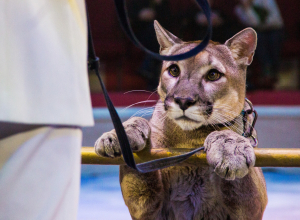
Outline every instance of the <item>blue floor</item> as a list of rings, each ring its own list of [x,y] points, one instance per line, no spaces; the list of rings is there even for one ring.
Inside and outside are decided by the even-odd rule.
[[[79,207],[78,220],[131,220],[128,210],[123,201],[118,179],[118,166],[88,166],[84,165],[81,180],[81,190]],[[269,200],[267,208],[264,215],[264,220],[286,220],[300,220],[300,169],[296,168],[284,168],[268,169],[264,169],[264,173],[267,184],[268,196]]]
[[[96,174],[92,173],[86,175],[82,175],[81,182],[81,186],[79,207],[78,220],[131,220],[128,210],[124,203],[122,198],[121,191],[119,183],[118,166],[100,166],[104,170],[99,175],[98,171]]]

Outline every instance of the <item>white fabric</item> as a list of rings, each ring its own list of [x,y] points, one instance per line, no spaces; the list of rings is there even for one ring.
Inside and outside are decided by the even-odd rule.
[[[17,149],[0,170],[0,220],[73,220],[77,218],[77,214],[80,184],[80,161],[81,157],[80,153],[82,137],[82,133],[80,129],[70,128],[60,128],[45,127],[14,135],[10,137],[0,140],[0,154],[12,147]]]
[[[57,124],[87,126],[93,125],[92,111],[89,90],[87,70],[87,30],[84,0],[5,0],[0,2],[0,121],[36,124]]]

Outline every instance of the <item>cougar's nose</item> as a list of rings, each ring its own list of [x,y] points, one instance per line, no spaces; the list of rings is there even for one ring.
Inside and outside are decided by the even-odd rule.
[[[196,103],[196,100],[190,97],[185,98],[179,97],[175,97],[174,99],[175,103],[179,105],[180,108],[184,111]]]

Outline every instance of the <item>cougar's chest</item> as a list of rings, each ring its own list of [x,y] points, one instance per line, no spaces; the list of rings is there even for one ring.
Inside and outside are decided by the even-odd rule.
[[[226,219],[226,214],[224,210],[222,199],[219,198],[218,189],[214,180],[213,174],[213,170],[208,167],[180,167],[179,166],[166,169],[162,173],[166,195],[165,205],[163,211],[167,213],[168,219],[188,219],[199,220],[203,218],[206,219]]]

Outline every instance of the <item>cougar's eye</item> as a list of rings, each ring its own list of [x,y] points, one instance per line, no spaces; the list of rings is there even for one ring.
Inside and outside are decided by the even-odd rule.
[[[174,77],[178,77],[180,74],[180,67],[179,69],[178,65],[174,64],[172,64],[168,69],[169,74],[173,76]]]
[[[222,76],[222,74],[218,71],[214,69],[213,69],[209,71],[207,75],[207,79],[210,81],[215,81],[221,78]]]

